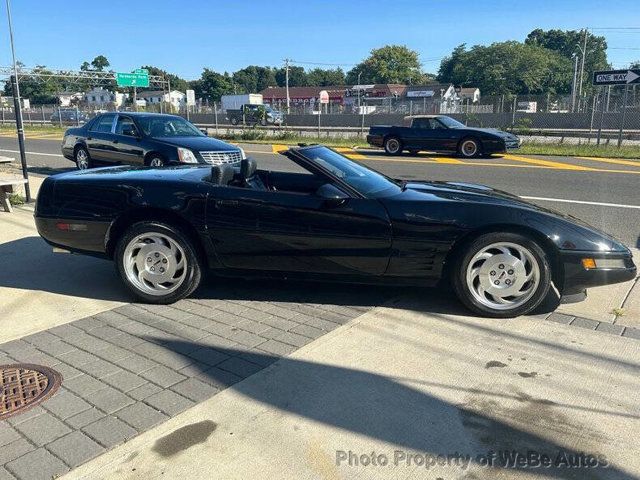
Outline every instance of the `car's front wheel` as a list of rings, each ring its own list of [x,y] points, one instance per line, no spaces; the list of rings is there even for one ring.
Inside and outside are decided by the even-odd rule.
[[[480,143],[477,139],[473,138],[464,138],[460,143],[458,147],[458,154],[463,157],[468,158],[474,158],[482,155],[482,147]]]
[[[144,302],[160,304],[167,304],[175,302],[191,294],[199,285],[201,278],[201,267],[193,244],[183,232],[168,224],[146,221],[133,224],[122,236],[118,242],[115,252],[115,260],[118,273],[129,291]]]
[[[81,146],[76,149],[74,155],[75,162],[78,170],[85,170],[91,168],[92,165],[90,156],[86,148]]]
[[[458,257],[453,267],[452,280],[454,290],[463,304],[471,310],[485,316],[500,318],[514,317],[527,314],[539,306],[548,293],[551,283],[551,270],[547,254],[539,245],[532,240],[520,234],[503,232],[483,234],[471,242]]]

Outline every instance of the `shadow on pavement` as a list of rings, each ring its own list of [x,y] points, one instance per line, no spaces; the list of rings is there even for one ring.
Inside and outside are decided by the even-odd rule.
[[[590,427],[560,413],[553,402],[523,397],[514,408],[506,410],[494,401],[452,404],[391,378],[374,373],[287,357],[281,358],[272,355],[228,348],[215,348],[219,352],[230,357],[239,357],[258,365],[269,365],[279,361],[262,378],[237,384],[234,388],[237,392],[253,400],[291,414],[390,444],[394,449],[399,447],[424,454],[470,455],[474,465],[479,456],[487,456],[490,452],[515,451],[527,456],[528,451],[549,455],[551,459],[565,458],[572,464],[587,455],[599,453],[577,451],[572,448],[576,435],[595,433]],[[506,466],[497,459],[493,469],[486,470],[489,479],[503,471],[521,471],[533,476],[569,479],[598,478],[634,478],[630,474],[612,465],[592,464],[588,467],[578,468],[567,465],[547,468],[532,468],[521,465]],[[223,388],[231,385],[224,370],[214,367],[202,371],[202,376]],[[179,341],[161,341],[167,349],[177,352],[193,349],[197,344]],[[344,451],[349,450],[350,445],[344,445]],[[159,338],[147,340],[160,342]]]
[[[371,307],[382,305],[394,298],[396,302],[387,304],[389,308],[410,309],[453,315],[473,315],[460,304],[448,285],[437,288],[395,287],[374,285],[332,284],[316,282],[297,282],[268,279],[254,280],[211,276],[206,276],[201,286],[191,297],[195,299],[244,300]],[[0,287],[49,292],[76,297],[127,302],[135,300],[125,289],[111,261],[89,256],[66,254],[54,254],[51,247],[39,237],[32,236],[0,244],[0,264],[2,268]],[[549,297],[536,313],[548,313],[558,307],[557,299]]]

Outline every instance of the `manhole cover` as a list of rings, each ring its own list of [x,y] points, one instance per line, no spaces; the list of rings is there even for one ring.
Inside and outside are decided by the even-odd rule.
[[[47,367],[30,364],[12,364],[10,365],[0,365],[0,420],[23,412],[40,403],[55,393],[61,385],[62,377],[59,373]]]

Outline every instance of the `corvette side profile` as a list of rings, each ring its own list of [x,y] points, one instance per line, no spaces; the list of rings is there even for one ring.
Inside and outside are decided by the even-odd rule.
[[[567,299],[583,298],[588,287],[621,282],[634,278],[636,270],[630,251],[615,239],[574,218],[531,204],[516,196],[481,185],[450,182],[406,181],[390,178],[322,145],[293,147],[282,153],[298,167],[279,171],[258,169],[254,159],[244,159],[240,165],[149,167],[122,166],[70,172],[46,178],[38,195],[35,218],[39,234],[50,244],[64,250],[112,258],[123,282],[134,295],[145,302],[168,304],[190,295],[198,286],[205,269],[227,277],[264,275],[313,280],[429,286],[448,282],[464,305],[480,315],[495,317],[513,317],[531,312],[543,301],[552,285]]]

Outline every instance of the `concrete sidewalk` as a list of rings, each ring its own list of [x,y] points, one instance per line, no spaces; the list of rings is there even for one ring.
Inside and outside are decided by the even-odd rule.
[[[639,387],[640,353],[637,341],[533,319],[502,321],[434,313],[439,306],[432,303],[407,305],[407,309],[379,308],[326,335],[231,388],[68,474],[64,479],[205,478],[245,479],[446,478],[632,478],[640,474],[640,460],[637,455],[640,411],[635,397]],[[501,451],[536,452],[562,464],[556,468],[505,468],[497,458],[492,469],[482,465],[490,451]],[[563,459],[577,459],[580,454],[600,456],[585,468],[562,467]],[[435,454],[449,459],[449,465],[424,467]],[[374,452],[378,466],[370,464]]]

